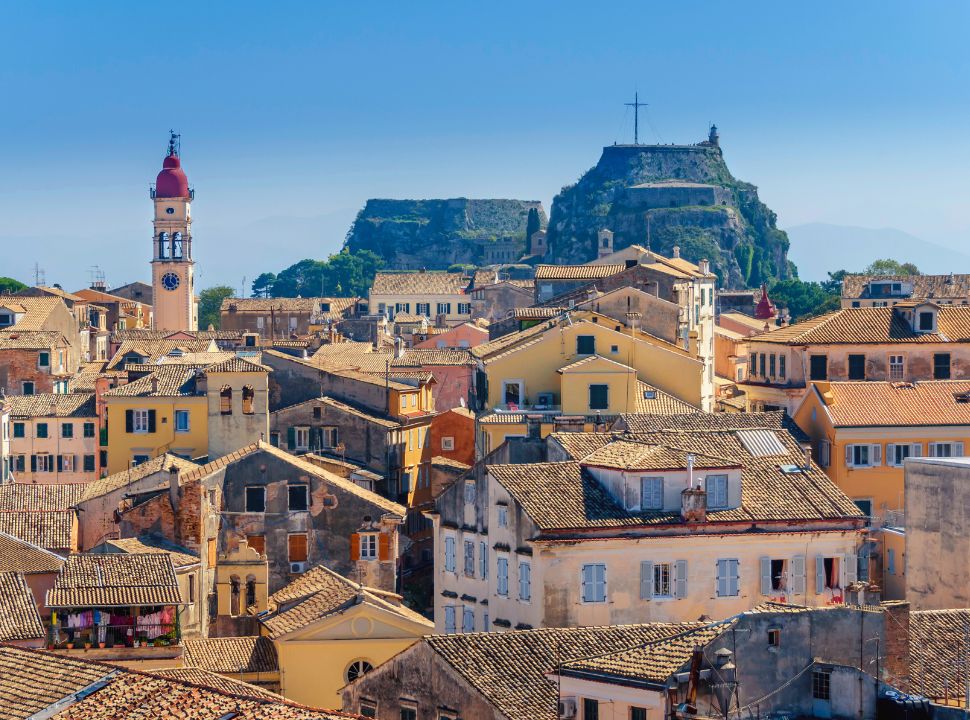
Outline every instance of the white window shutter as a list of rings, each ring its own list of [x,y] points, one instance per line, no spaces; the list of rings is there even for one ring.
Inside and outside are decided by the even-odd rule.
[[[791,565],[792,595],[804,595],[806,590],[805,563],[805,556],[797,555],[792,558]]]
[[[729,577],[730,583],[729,592],[730,596],[739,596],[740,568],[739,560],[730,560],[729,565],[731,572]]]
[[[892,466],[896,464],[895,445],[896,444],[890,443],[886,445],[886,452],[887,458],[886,465]]]
[[[846,466],[851,467],[853,466],[853,453],[854,445],[849,444],[845,446],[845,462]]]
[[[625,499],[626,509],[629,510],[638,509],[639,504],[637,494],[637,489],[633,483],[628,481],[625,486]]]
[[[882,464],[882,446],[879,444],[872,444],[870,450],[870,464],[873,466],[878,466]]]
[[[760,557],[760,564],[761,595],[769,595],[772,589],[771,580],[771,559],[768,557]]]
[[[716,564],[716,595],[722,597],[727,595],[727,586],[726,567],[727,561],[723,560],[718,560]]]
[[[912,443],[910,451],[910,457],[922,457],[922,447],[921,443]]]
[[[816,593],[820,594],[824,591],[826,578],[825,578],[824,558],[820,555],[816,556]]]
[[[652,561],[642,561],[640,564],[640,598],[647,600],[652,599],[654,592],[654,565]]]
[[[677,560],[674,566],[675,573],[674,594],[674,598],[683,598],[687,596],[687,560]]]
[[[957,442],[952,445],[954,449],[953,454],[954,457],[964,457],[964,442]]]
[[[858,557],[853,554],[843,555],[842,564],[842,572],[844,580],[843,587],[856,582],[857,578],[858,562]]]
[[[936,457],[936,443],[930,442],[932,443],[928,443],[928,456],[931,457]]]

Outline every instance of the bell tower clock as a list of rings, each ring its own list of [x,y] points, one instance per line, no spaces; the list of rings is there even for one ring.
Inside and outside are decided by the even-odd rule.
[[[194,198],[194,190],[190,188],[180,160],[180,136],[172,131],[167,154],[150,195],[154,203],[152,276],[153,280],[153,305],[154,329],[162,331],[197,330],[197,300],[194,288],[194,261],[192,255],[191,202]]]

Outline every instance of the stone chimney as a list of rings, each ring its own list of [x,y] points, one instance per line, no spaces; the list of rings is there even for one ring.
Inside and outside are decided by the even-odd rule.
[[[681,514],[683,522],[706,522],[706,491],[701,484],[694,488],[693,455],[688,455],[688,487],[681,494]]]
[[[169,478],[169,491],[170,501],[174,510],[178,511],[180,499],[180,490],[179,469],[174,463],[168,468]]]
[[[699,270],[701,274],[706,275],[710,274],[710,265],[709,260],[705,258],[699,261]]]
[[[674,245],[672,249],[672,258],[676,259],[680,258],[680,247],[676,245]]]
[[[712,678],[714,687],[714,691],[722,716],[727,717],[729,713],[732,698],[734,693],[736,677],[736,666],[733,662],[733,652],[725,647],[716,651],[714,663],[717,679]]]
[[[158,378],[153,374],[150,379],[151,390],[152,394],[158,393]]]
[[[885,661],[883,672],[884,681],[908,693],[911,685],[910,650],[910,603],[903,601],[891,601],[883,604],[885,645],[884,655]]]
[[[394,336],[394,358],[400,358],[403,356],[405,349],[403,338],[399,336]]]

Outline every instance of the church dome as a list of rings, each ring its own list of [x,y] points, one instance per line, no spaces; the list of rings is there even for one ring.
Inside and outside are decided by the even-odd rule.
[[[179,157],[172,152],[163,160],[163,168],[156,177],[156,198],[190,198],[190,194],[187,177],[182,169]]]

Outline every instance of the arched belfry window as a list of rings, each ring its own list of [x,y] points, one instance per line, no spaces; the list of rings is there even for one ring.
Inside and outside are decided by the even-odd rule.
[[[182,235],[179,231],[173,234],[172,245],[172,254],[173,258],[180,259],[183,257],[183,244]]]
[[[221,414],[225,415],[232,414],[232,388],[226,384],[220,391],[220,408]]]
[[[161,232],[158,237],[158,257],[162,259],[167,259],[169,256],[169,249],[168,240],[169,236],[167,232]]]
[[[232,576],[230,579],[230,615],[235,617],[240,615],[240,579],[236,576]]]

